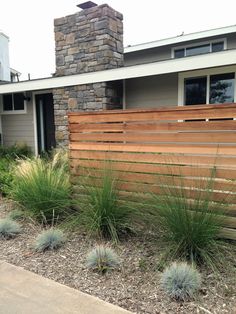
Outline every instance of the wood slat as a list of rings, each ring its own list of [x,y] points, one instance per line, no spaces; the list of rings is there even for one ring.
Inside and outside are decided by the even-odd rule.
[[[165,185],[170,185],[168,186],[174,185],[184,187],[196,188],[205,189],[210,188],[215,190],[219,190],[230,191],[236,193],[236,181],[225,180],[219,179],[212,180],[201,178],[197,178],[181,177],[183,178],[175,177],[163,176],[151,174],[137,173],[132,173],[121,171],[114,171],[114,176],[118,179],[116,180],[121,180],[129,182],[134,182],[150,184],[154,184],[162,186]],[[79,171],[80,176],[90,176],[98,178],[101,178],[104,172],[104,171],[95,170],[90,168],[84,168]]]
[[[185,189],[178,187],[170,187],[166,189],[156,185],[140,184],[135,183],[117,182],[117,188],[121,191],[136,193],[142,193],[146,194],[146,193],[158,195],[164,195],[168,193],[169,195],[179,197],[184,195],[185,198],[191,199],[195,199],[201,197],[201,199],[205,199],[210,197],[211,201],[223,203],[224,202],[236,204],[236,194],[232,194],[224,191],[219,192],[217,191],[212,191],[209,196],[209,191],[199,191],[196,189],[187,188]],[[99,186],[101,181],[101,180],[94,178],[90,180],[86,180],[86,185],[95,185]]]
[[[70,158],[75,159],[88,159],[112,161],[112,160],[117,161],[137,162],[144,163],[178,164],[187,165],[202,165],[221,166],[225,166],[236,167],[236,157],[229,156],[225,157],[219,155],[213,156],[192,155],[188,155],[180,154],[181,155],[174,154],[170,155],[146,153],[129,153],[94,151],[86,151],[70,150]]]
[[[214,105],[202,106],[186,106],[160,109],[152,110],[132,110],[114,111],[112,115],[111,112],[106,112],[102,111],[98,112],[93,112],[85,114],[79,113],[69,114],[69,123],[111,122],[139,121],[176,120],[183,120],[190,119],[194,120],[205,119],[209,119],[236,118],[236,108],[235,104],[226,104],[219,106]]]
[[[105,133],[101,134],[97,133],[88,134],[84,133],[74,133],[70,134],[70,141],[73,142],[73,141],[78,142],[90,141],[94,142],[98,141],[123,142],[141,142],[145,143],[158,142],[167,142],[198,143],[236,143],[236,132],[232,132],[228,133],[224,132],[206,133],[208,132],[200,133],[161,133],[157,134],[149,133],[151,134],[123,133],[119,134],[115,133]]]
[[[219,237],[220,236],[222,238],[234,240],[236,240],[236,229],[222,228],[220,231]]]
[[[82,124],[76,123],[70,124],[69,129],[70,133],[85,132],[123,132],[121,131],[130,132],[150,132],[163,131],[167,132],[180,131],[194,131],[199,132],[207,130],[209,131],[226,130],[224,131],[231,130],[236,130],[236,120],[225,120],[223,121],[202,121],[186,122],[148,123],[94,123]]]
[[[212,155],[222,154],[225,155],[236,155],[236,146],[232,145],[215,144],[209,145],[195,144],[197,145],[185,144],[178,145],[172,144],[160,144],[156,145],[140,144],[133,144],[131,143],[127,144],[123,143],[119,144],[115,143],[98,143],[94,142],[88,143],[82,143],[74,142],[69,144],[69,148],[72,150],[80,150],[103,151],[118,151],[123,152],[158,153],[174,153],[181,154],[179,153],[192,154],[198,154],[201,152],[205,155],[211,154]]]
[[[213,169],[208,167],[184,166],[170,166],[150,164],[144,164],[121,162],[112,162],[111,166],[113,170],[122,171],[134,172],[147,173],[177,175],[181,176],[206,177],[211,177]],[[71,166],[74,170],[74,174],[78,174],[79,170],[79,167],[83,167],[99,169],[104,169],[105,163],[101,161],[77,160],[71,160]],[[236,176],[236,169],[218,168],[215,171],[215,178],[226,179],[231,180],[235,180]]]

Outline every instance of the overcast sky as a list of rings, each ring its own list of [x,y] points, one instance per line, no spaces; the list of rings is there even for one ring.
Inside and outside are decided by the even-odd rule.
[[[126,0],[92,0],[98,4],[107,3],[115,9],[124,14],[124,42],[125,46],[146,42],[179,35],[184,31],[185,34],[193,32],[236,24],[236,0],[197,0],[193,1],[189,0],[171,0],[167,1],[149,0],[142,1]],[[0,30],[10,37],[10,66],[22,73],[22,78],[27,78],[27,73],[31,73],[31,78],[46,77],[51,75],[55,70],[54,38],[53,27],[53,19],[74,13],[79,10],[75,5],[86,1],[72,0],[1,0],[0,19]]]

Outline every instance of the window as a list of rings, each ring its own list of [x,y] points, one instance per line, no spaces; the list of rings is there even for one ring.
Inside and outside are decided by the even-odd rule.
[[[184,105],[193,105],[204,104],[211,103],[209,104],[221,103],[234,102],[235,84],[235,73],[225,73],[227,74],[207,75],[202,77],[190,78],[186,78],[184,81]]]
[[[206,88],[207,78],[205,77],[199,77],[201,78],[186,79],[185,82],[185,105],[192,105],[205,104],[206,102]]]
[[[226,74],[214,75],[210,76],[210,96],[209,103],[212,104],[217,103],[234,102],[234,73],[230,73]]]
[[[214,52],[223,51],[224,49],[224,42],[214,42],[216,43],[212,43],[212,52]]]
[[[219,40],[221,41],[216,41],[202,44],[198,45],[194,45],[178,48],[174,49],[173,53],[173,57],[176,58],[180,58],[188,56],[192,56],[206,53],[223,51],[225,48],[225,40]]]
[[[208,45],[204,45],[192,47],[186,48],[185,53],[186,56],[190,56],[197,55],[205,53],[209,53],[210,51],[210,44],[206,44]]]
[[[25,112],[26,108],[25,101],[26,99],[24,93],[17,93],[13,94],[4,94],[2,98],[2,102],[3,112],[8,112],[21,113]]]

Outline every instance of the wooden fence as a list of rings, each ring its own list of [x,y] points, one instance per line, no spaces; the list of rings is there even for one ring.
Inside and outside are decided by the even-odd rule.
[[[99,177],[106,161],[109,160],[113,170],[119,173],[118,177],[120,181],[120,195],[129,195],[135,199],[134,193],[142,193],[144,200],[148,192],[161,193],[160,175],[166,176],[166,182],[173,185],[173,178],[175,174],[175,187],[184,184],[190,199],[194,198],[199,190],[204,190],[204,184],[198,184],[211,176],[214,168],[214,190],[212,194],[212,202],[223,203],[226,199],[230,204],[227,217],[224,222],[224,228],[222,228],[222,237],[236,239],[236,119],[236,104],[212,105],[189,106],[142,110],[124,110],[92,112],[69,113],[71,171],[73,176],[72,180],[76,181],[77,176],[83,176],[87,173],[94,177]]]

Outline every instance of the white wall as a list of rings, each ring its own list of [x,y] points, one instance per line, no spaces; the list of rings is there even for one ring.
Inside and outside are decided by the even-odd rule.
[[[5,35],[2,33],[0,33],[0,80],[5,81],[10,81],[10,73],[9,56],[9,38]]]

